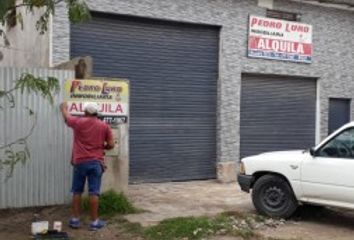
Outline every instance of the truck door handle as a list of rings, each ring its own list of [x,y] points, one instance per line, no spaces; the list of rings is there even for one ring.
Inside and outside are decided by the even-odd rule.
[[[291,169],[295,170],[298,169],[298,165],[290,165]]]

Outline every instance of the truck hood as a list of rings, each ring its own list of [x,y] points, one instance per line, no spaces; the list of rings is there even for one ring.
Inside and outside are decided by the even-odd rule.
[[[309,154],[309,151],[299,150],[292,150],[290,151],[283,151],[267,152],[260,154],[243,158],[241,161],[245,164],[246,173],[251,175],[259,171],[282,172],[289,170],[289,166],[300,166],[300,162],[303,160],[305,155]]]
[[[303,153],[308,151],[302,150],[290,150],[288,151],[279,151],[265,152],[260,154],[247,157],[243,158],[242,161],[249,161],[250,159],[254,160],[257,159],[261,160],[274,159],[280,159],[278,158],[284,159],[285,156],[287,158],[292,157],[290,158],[305,154]]]
[[[254,156],[270,157],[274,158],[275,157],[294,156],[301,155],[303,154],[305,150],[290,150],[286,151],[277,151],[267,152],[256,155]]]

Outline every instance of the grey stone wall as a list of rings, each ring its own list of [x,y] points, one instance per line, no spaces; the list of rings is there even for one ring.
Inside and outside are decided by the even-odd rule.
[[[255,0],[160,0],[87,0],[91,10],[120,14],[195,23],[209,24],[221,26],[220,41],[220,52],[219,65],[220,69],[218,87],[218,118],[217,153],[219,162],[239,161],[239,124],[241,73],[250,73],[277,74],[296,76],[314,77],[318,79],[319,93],[319,122],[320,131],[319,138],[325,137],[327,133],[328,97],[354,97],[354,85],[353,81],[354,71],[354,52],[352,48],[354,44],[354,17],[353,12],[315,6],[306,4],[292,3],[282,0],[276,0],[274,4],[275,9],[279,9],[301,13],[303,22],[313,25],[314,60],[312,64],[307,64],[284,62],[270,60],[250,59],[246,57],[248,20],[249,14],[265,16],[265,9],[258,7]],[[53,62],[57,64],[69,60],[70,54],[69,46],[70,42],[70,26],[62,8],[54,18],[53,25]]]

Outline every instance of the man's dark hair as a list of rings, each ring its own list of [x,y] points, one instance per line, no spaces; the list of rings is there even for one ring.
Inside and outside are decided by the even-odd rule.
[[[85,110],[85,115],[94,116],[94,117],[98,117],[98,113],[97,112],[92,114],[86,111]]]

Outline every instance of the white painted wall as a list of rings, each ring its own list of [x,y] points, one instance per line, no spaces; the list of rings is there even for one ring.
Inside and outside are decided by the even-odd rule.
[[[4,43],[1,38],[0,45],[0,51],[4,57],[0,62],[0,66],[32,67],[49,67],[49,33],[45,33],[44,35],[40,35],[36,28],[36,22],[40,15],[41,10],[37,10],[34,14],[30,13],[26,13],[26,9],[23,8],[18,10],[22,12],[24,23],[23,29],[22,30],[20,24],[14,28],[9,30],[5,30],[8,38],[10,41],[10,47],[5,47]],[[6,27],[1,27],[2,29],[6,29]]]

